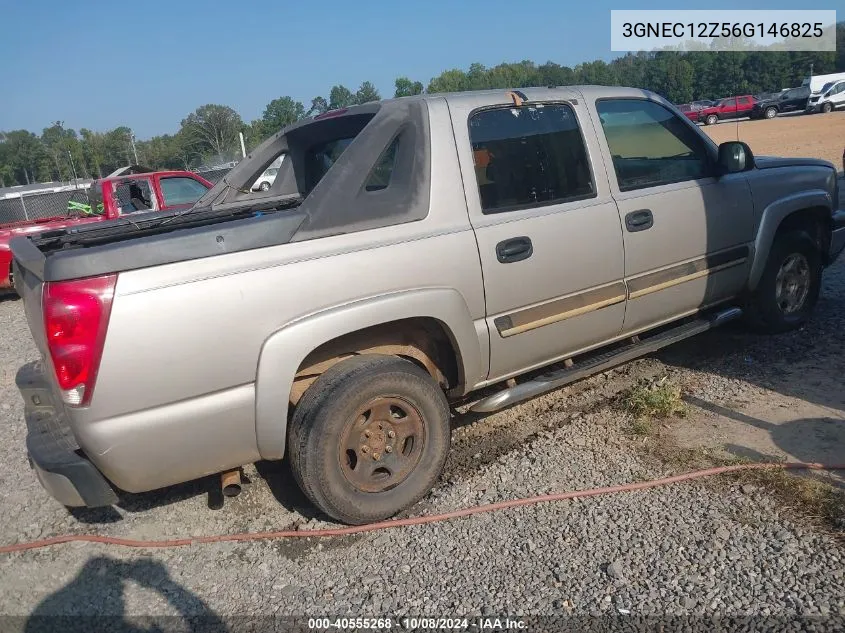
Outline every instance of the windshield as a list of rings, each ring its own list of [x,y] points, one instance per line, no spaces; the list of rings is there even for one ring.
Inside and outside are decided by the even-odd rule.
[[[828,91],[834,84],[836,82],[828,82],[821,88],[819,92],[823,94],[824,93]]]

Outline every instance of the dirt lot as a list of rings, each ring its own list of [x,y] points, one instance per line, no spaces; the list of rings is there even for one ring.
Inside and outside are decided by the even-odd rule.
[[[778,117],[772,120],[743,120],[738,122],[726,122],[711,126],[703,126],[703,130],[717,142],[737,139],[748,143],[754,153],[759,155],[821,158],[832,162],[842,171],[842,156],[845,145],[845,110],[826,114],[807,115],[801,114],[791,114]]]

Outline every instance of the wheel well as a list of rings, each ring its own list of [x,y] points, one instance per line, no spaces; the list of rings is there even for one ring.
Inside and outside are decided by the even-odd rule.
[[[290,395],[290,404],[295,405],[310,385],[324,372],[338,362],[352,356],[363,354],[383,354],[394,355],[410,360],[426,371],[446,390],[456,387],[461,380],[456,347],[446,328],[434,318],[410,318],[381,324],[353,332],[328,341],[315,349],[302,361],[295,376]]]
[[[822,207],[814,207],[801,210],[791,214],[785,218],[778,227],[776,235],[793,231],[804,231],[808,233],[822,254],[827,252],[831,235],[830,215],[828,210]]]

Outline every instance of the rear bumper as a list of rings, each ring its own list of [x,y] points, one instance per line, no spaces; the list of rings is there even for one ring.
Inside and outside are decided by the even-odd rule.
[[[54,406],[51,389],[45,377],[43,363],[33,362],[21,367],[16,377],[16,382],[25,403],[25,418],[28,432],[26,442],[29,458],[38,479],[47,492],[63,505],[96,507],[112,505],[118,501],[118,496],[102,474],[81,452],[63,414],[63,408]]]

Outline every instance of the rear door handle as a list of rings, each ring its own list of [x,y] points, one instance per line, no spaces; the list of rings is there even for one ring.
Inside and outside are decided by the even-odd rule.
[[[499,242],[496,246],[496,252],[497,258],[500,263],[511,263],[521,261],[530,257],[533,253],[533,246],[529,237],[521,236]]]
[[[642,209],[628,213],[625,217],[625,223],[626,227],[629,232],[636,232],[649,229],[654,225],[653,213],[648,209]]]

